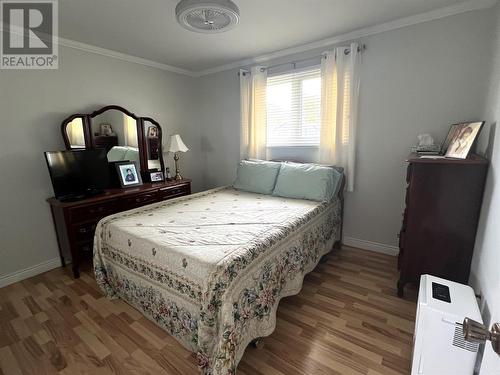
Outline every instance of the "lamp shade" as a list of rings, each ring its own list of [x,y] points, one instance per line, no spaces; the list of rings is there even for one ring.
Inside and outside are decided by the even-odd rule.
[[[173,153],[178,152],[185,152],[189,150],[187,146],[185,145],[180,136],[181,135],[176,134],[175,135],[171,135],[170,140],[170,145],[168,151]]]

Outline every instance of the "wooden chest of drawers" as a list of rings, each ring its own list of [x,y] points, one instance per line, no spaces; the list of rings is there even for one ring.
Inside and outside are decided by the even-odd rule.
[[[402,297],[405,284],[409,282],[418,283],[421,275],[427,274],[466,284],[468,281],[476,234],[488,165],[487,160],[476,155],[471,155],[467,160],[438,159],[421,159],[416,156],[411,156],[408,161],[407,186],[405,205],[399,243],[400,252],[398,262],[400,273],[398,284],[398,295]]]
[[[79,278],[79,268],[82,257],[86,253],[92,253],[94,235],[97,224],[101,219],[109,215],[154,203],[191,194],[191,181],[186,179],[181,181],[177,181],[154,183],[147,183],[136,188],[120,189],[109,189],[99,196],[74,202],[61,202],[54,198],[48,199],[53,217],[57,236],[62,265],[66,264],[66,259],[71,259],[74,278]]]
[[[104,148],[108,153],[114,146],[118,146],[118,137],[116,136],[93,136],[93,138],[92,139],[96,148]]]

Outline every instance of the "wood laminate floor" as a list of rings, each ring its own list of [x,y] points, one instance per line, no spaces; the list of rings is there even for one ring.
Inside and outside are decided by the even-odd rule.
[[[409,374],[410,366],[412,335],[414,327],[416,290],[409,290],[405,301],[396,297],[397,270],[395,257],[349,248],[331,253],[305,280],[301,294],[283,299],[279,305],[277,328],[271,336],[263,339],[261,348],[248,347],[238,369],[238,374],[294,375],[305,374],[354,374],[377,375]],[[0,375],[23,374],[152,374],[198,374],[194,356],[153,323],[122,301],[110,301],[102,296],[89,269],[84,272],[79,280],[73,280],[68,269],[60,268],[0,289]]]

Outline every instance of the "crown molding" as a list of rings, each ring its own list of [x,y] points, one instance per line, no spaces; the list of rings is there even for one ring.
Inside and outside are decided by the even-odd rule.
[[[446,7],[380,24],[360,29],[347,33],[294,47],[281,50],[271,53],[252,58],[245,59],[216,67],[203,70],[194,73],[196,77],[207,75],[255,64],[262,63],[284,57],[317,49],[329,47],[337,44],[406,27],[472,11],[490,8],[497,4],[497,0],[469,0],[464,2]]]
[[[76,41],[64,38],[58,38],[58,44],[67,47],[92,53],[117,59],[124,61],[147,66],[192,77],[197,77],[196,72],[161,63],[131,55],[108,49],[99,47]]]
[[[131,55],[108,49],[60,37],[57,37],[57,43],[58,45],[83,51],[108,57],[128,62],[151,67],[175,73],[193,77],[197,76],[195,72],[173,66],[150,60]],[[23,35],[23,30],[18,28],[14,29],[9,31],[19,35]],[[42,40],[50,40],[53,36],[41,33]],[[0,32],[3,32],[5,27],[3,22],[0,20]]]
[[[58,37],[58,43],[59,45],[124,61],[192,77],[200,77],[220,72],[265,62],[295,54],[301,53],[317,49],[329,47],[341,43],[381,33],[427,22],[472,11],[485,9],[493,7],[499,0],[468,0],[461,3],[427,12],[364,28],[336,36],[294,47],[280,50],[275,52],[237,61],[219,66],[199,71],[188,70],[151,60],[88,44],[64,38]],[[0,32],[3,31],[3,25],[0,21]]]

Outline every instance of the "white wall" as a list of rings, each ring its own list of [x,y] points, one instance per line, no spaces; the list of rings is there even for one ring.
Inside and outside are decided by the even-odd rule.
[[[0,111],[2,118],[0,129],[0,169],[2,177],[0,181],[0,283],[13,280],[4,278],[9,274],[46,262],[47,267],[57,264],[58,252],[55,234],[49,207],[45,200],[53,194],[48,172],[43,155],[43,151],[64,149],[60,128],[61,121],[68,115],[78,112],[90,112],[106,104],[118,104],[139,115],[149,116],[159,121],[163,128],[166,142],[169,134],[179,132],[192,151],[183,155],[181,160],[184,176],[194,178],[195,190],[199,188],[198,169],[198,131],[194,125],[193,104],[195,80],[188,77],[77,50],[61,47],[59,69],[54,71],[14,71],[0,70]]]
[[[482,143],[490,163],[480,222],[477,236],[470,281],[478,293],[483,295],[483,319],[490,319],[484,323],[500,322],[500,185],[500,140],[498,130],[498,126],[500,118],[500,5],[497,5],[493,13],[496,21],[494,27],[495,37],[491,46],[493,63],[489,73],[490,79],[487,98],[483,116],[489,126],[482,131]],[[500,368],[500,357],[492,351],[489,342],[485,348],[485,353],[481,370],[482,375],[497,374]]]
[[[203,180],[205,189],[232,183],[240,154],[239,135],[239,110],[240,106],[239,87],[239,79],[237,75],[237,69],[216,74],[201,77],[199,84],[200,105],[198,114],[201,134],[200,145],[202,155],[203,171],[201,176]]]
[[[345,236],[390,246],[396,246],[404,198],[405,160],[411,145],[415,144],[419,133],[430,132],[439,142],[445,135],[451,123],[465,120],[480,119],[485,96],[491,34],[492,16],[490,10],[467,13],[368,37],[360,42],[367,44],[367,49],[363,54],[359,132],[357,158],[356,191],[346,196],[345,225]],[[202,151],[204,155],[205,187],[211,187],[232,182],[239,155],[239,83],[236,69],[207,76],[201,78],[200,124],[202,128]],[[287,61],[317,55],[323,51],[313,51],[305,55],[289,57]]]

